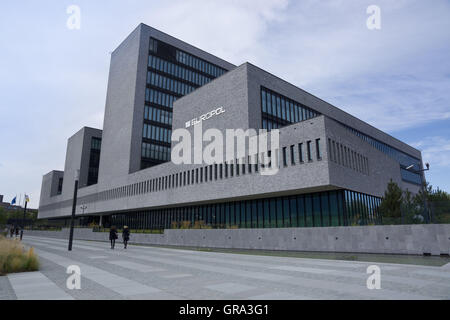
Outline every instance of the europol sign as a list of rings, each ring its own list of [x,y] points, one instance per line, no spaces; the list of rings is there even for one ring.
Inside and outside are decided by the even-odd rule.
[[[203,121],[210,119],[211,117],[219,115],[225,112],[225,110],[223,107],[219,107],[206,113],[198,117],[186,122],[186,128],[193,126]]]

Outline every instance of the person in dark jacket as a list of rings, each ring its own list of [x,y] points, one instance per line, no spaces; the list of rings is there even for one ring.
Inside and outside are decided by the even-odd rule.
[[[117,232],[117,230],[115,226],[112,226],[110,229],[109,237],[111,244],[111,249],[114,249],[115,245],[115,241],[118,237]]]
[[[122,236],[124,244],[124,249],[127,249],[127,244],[129,240],[130,236],[130,232],[128,226],[124,226]]]

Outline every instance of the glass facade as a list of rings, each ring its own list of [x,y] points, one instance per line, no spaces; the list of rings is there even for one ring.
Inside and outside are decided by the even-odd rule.
[[[57,195],[58,195],[62,194],[63,182],[63,178],[59,178],[58,181]]]
[[[287,125],[305,120],[321,114],[305,106],[279,94],[266,88],[261,87],[262,128],[265,129],[279,128]],[[339,123],[351,132],[370,144],[375,148],[399,162],[400,166],[401,176],[404,181],[420,185],[422,182],[422,174],[406,170],[408,166],[413,165],[412,171],[416,171],[421,169],[421,163],[420,159],[415,158],[359,131],[342,123]],[[320,141],[315,142],[320,144]]]
[[[188,227],[227,228],[270,228],[293,227],[315,227],[361,225],[374,224],[378,222],[377,210],[380,202],[380,198],[346,190],[337,190],[317,193],[268,198],[251,200],[227,202],[144,211],[113,215],[109,219],[110,223],[120,228],[125,224],[134,229],[162,229],[177,228],[181,226]]]
[[[317,116],[319,113],[303,105],[277,93],[261,86],[261,99],[262,121],[262,128],[270,130],[275,129],[294,123],[306,120]]]
[[[100,159],[101,142],[101,138],[92,137],[91,142],[90,157],[89,162],[88,177],[87,186],[92,185],[97,183],[98,181],[98,175]]]
[[[170,45],[150,37],[147,76],[145,98],[144,121],[142,137],[141,160],[141,169],[149,167],[165,162],[170,161],[171,145],[172,121],[172,111],[173,103],[178,99],[226,72],[227,70],[178,49]]]

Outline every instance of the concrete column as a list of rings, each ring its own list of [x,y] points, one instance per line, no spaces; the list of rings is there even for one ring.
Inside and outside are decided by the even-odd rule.
[[[99,226],[102,227],[102,215],[100,215]]]

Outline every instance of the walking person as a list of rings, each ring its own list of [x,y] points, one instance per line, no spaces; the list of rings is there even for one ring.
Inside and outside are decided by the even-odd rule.
[[[130,232],[128,226],[124,226],[123,229],[122,237],[123,239],[124,245],[124,249],[127,249],[127,244],[129,240],[130,236]]]
[[[111,244],[111,249],[114,249],[115,245],[115,241],[118,237],[117,232],[117,230],[115,226],[112,226],[110,229],[109,237]]]
[[[18,238],[19,236],[19,227],[16,227],[15,230],[15,238]]]
[[[14,226],[11,226],[10,231],[10,238],[13,238],[14,234],[14,229],[15,231]]]

